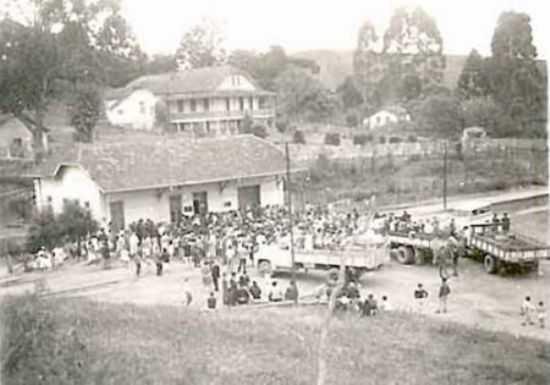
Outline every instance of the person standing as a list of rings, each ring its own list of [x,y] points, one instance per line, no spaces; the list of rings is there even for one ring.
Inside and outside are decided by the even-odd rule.
[[[414,292],[414,297],[416,304],[417,310],[421,313],[422,313],[425,306],[425,302],[426,302],[429,295],[429,294],[424,288],[422,283],[418,283],[417,287]]]
[[[443,277],[442,280],[439,292],[439,309],[435,312],[438,313],[447,313],[447,300],[449,295],[451,291],[450,287],[447,282],[447,278]]]
[[[219,291],[220,268],[220,267],[218,263],[219,262],[213,262],[212,265],[211,270],[212,280],[214,287],[214,291],[217,292]]]
[[[139,248],[137,248],[134,257],[134,261],[136,268],[136,277],[139,278],[141,273],[142,261],[142,250]]]
[[[545,327],[546,311],[545,306],[543,301],[539,301],[538,305],[536,309],[537,314],[537,318],[539,323],[540,328],[544,329]]]
[[[521,325],[526,326],[527,324],[531,325],[535,324],[534,323],[532,319],[532,316],[535,309],[531,301],[531,300],[530,296],[526,296],[522,304],[521,311],[521,313],[524,318],[524,320]]]
[[[192,295],[189,284],[189,280],[186,276],[186,278],[184,278],[183,291],[184,291],[185,301],[186,306],[190,306],[190,305],[192,302]]]
[[[293,301],[296,305],[297,304],[299,295],[297,286],[294,280],[291,280],[285,292],[285,300]]]
[[[502,218],[501,221],[501,226],[502,230],[504,233],[508,233],[510,230],[511,223],[509,218],[508,213],[504,213]]]

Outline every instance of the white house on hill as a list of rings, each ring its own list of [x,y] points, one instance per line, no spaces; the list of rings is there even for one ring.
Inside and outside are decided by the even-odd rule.
[[[209,135],[226,135],[238,133],[245,116],[249,116],[252,120],[269,128],[273,126],[275,115],[275,94],[264,90],[257,85],[249,74],[231,66],[221,66],[217,67],[209,67],[141,77],[128,84],[125,88],[112,91],[107,94],[106,104],[107,116],[112,124],[135,128],[149,129],[155,123],[150,119],[155,117],[150,108],[160,99],[167,107],[167,117],[173,131]]]
[[[46,160],[35,169],[33,173],[36,202],[39,210],[50,207],[56,213],[61,211],[65,200],[75,200],[90,210],[93,216],[104,226],[111,222],[113,230],[120,229],[139,219],[150,219],[157,222],[177,221],[181,216],[210,211],[219,212],[260,205],[284,205],[284,190],[285,158],[283,153],[271,143],[250,135],[238,135],[224,138],[203,139],[193,142],[160,138],[156,142],[111,144],[107,145],[88,144],[54,156]]]
[[[363,121],[364,126],[370,129],[377,129],[393,123],[398,123],[412,120],[409,114],[404,108],[396,106],[392,106],[380,110]]]

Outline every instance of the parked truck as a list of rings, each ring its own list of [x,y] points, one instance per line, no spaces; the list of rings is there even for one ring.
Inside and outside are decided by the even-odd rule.
[[[550,247],[534,239],[511,232],[504,233],[494,232],[494,224],[470,224],[466,234],[465,243],[467,255],[482,261],[486,272],[490,274],[494,274],[502,269],[506,270],[511,268],[536,269],[541,259],[550,258]],[[392,232],[387,235],[390,246],[390,255],[401,264],[420,263],[432,257],[434,251],[442,245],[442,241],[433,235],[417,234],[409,234]]]

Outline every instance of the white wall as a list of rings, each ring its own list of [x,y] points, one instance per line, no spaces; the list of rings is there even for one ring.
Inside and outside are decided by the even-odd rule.
[[[108,119],[111,124],[141,130],[151,130],[154,128],[155,120],[155,106],[157,99],[152,93],[146,90],[136,90],[131,95],[126,98],[117,106],[113,108],[111,103],[107,102],[107,109],[106,113]],[[141,102],[145,106],[144,111],[141,110]],[[108,107],[110,103],[112,107]]]
[[[111,219],[109,204],[116,201],[123,201],[125,226],[127,226],[131,223],[140,219],[150,219],[156,222],[169,221],[170,217],[169,208],[169,199],[165,190],[161,190],[160,195],[157,190],[139,190],[135,191],[116,193],[107,193],[105,199],[105,204],[109,222]]]
[[[272,205],[284,205],[284,186],[283,182],[277,183],[274,177],[261,184],[260,191],[261,206]]]
[[[83,207],[87,201],[94,218],[101,222],[105,215],[101,192],[97,184],[92,180],[87,172],[78,166],[62,166],[56,177],[50,178],[44,178],[35,180],[35,191],[38,209],[42,209],[50,205],[55,213],[61,213],[63,206],[63,199],[78,200]],[[51,202],[47,199],[51,197]]]

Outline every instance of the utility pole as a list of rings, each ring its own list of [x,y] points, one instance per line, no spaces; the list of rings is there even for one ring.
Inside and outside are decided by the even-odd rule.
[[[444,155],[443,162],[444,160],[443,167],[443,207],[445,211],[447,208],[447,141],[445,141],[444,144]]]
[[[292,199],[292,195],[290,187],[291,183],[290,163],[289,146],[287,141],[285,144],[286,166],[287,193],[288,207],[288,217],[289,221],[290,241],[291,262],[292,272],[292,279],[296,284],[295,254],[294,251],[294,235],[293,224]]]

